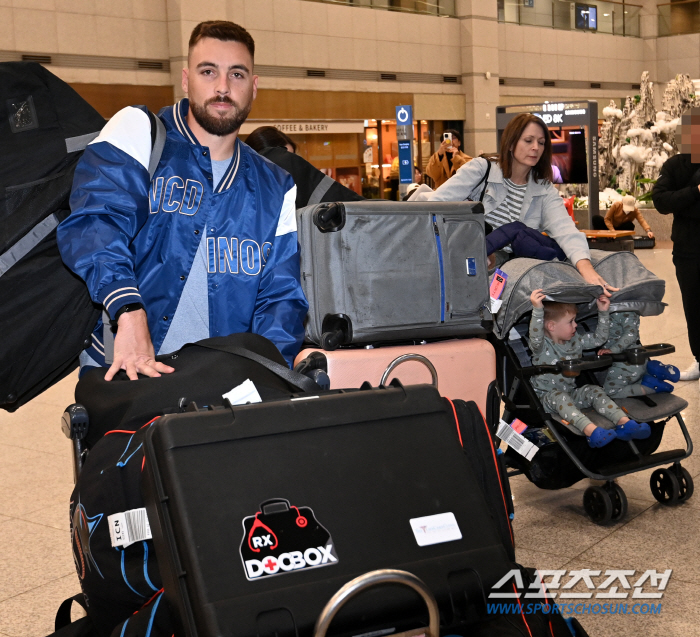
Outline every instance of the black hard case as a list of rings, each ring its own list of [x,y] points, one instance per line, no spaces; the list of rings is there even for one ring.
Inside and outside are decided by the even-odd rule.
[[[163,416],[146,436],[144,494],[166,595],[181,620],[181,635],[248,637],[271,635],[308,637],[323,606],[338,588],[360,574],[379,568],[402,568],[422,578],[437,597],[445,623],[454,622],[470,615],[465,605],[482,601],[492,585],[511,568],[512,545],[504,541],[497,517],[506,517],[502,502],[486,502],[475,457],[462,450],[452,405],[429,385],[402,387],[398,384],[386,388],[332,393],[210,411]],[[299,571],[252,581],[247,580],[239,550],[243,537],[243,519],[260,511],[261,502],[283,497],[295,506],[312,508],[316,519],[331,535],[339,562],[326,567]],[[367,627],[400,629],[423,612],[417,598],[392,589],[381,589],[381,595],[366,593],[342,611],[334,622],[334,634],[366,633]],[[463,535],[461,540],[419,547],[408,520],[452,511]]]

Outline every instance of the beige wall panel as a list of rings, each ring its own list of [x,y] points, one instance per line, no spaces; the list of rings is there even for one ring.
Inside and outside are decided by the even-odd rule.
[[[133,18],[133,4],[140,0],[94,0],[95,14],[97,15],[124,18]]]
[[[348,119],[353,120],[369,118],[394,119],[395,115],[395,106],[399,104],[413,105],[413,95],[397,93],[366,93],[337,91],[271,90],[260,90],[250,114],[250,119]]]
[[[70,13],[56,12],[58,48],[59,53],[87,55],[94,55],[98,48],[97,41],[98,37],[95,16]]]
[[[11,50],[15,50],[14,24],[13,21],[13,12],[10,7],[0,7],[0,49]]]
[[[179,8],[179,12],[173,14],[170,11],[170,4],[168,14],[169,18],[172,19],[173,15],[177,15],[184,20],[199,22],[207,20],[219,20],[226,19],[226,15],[227,9],[226,0],[179,0],[175,5]]]
[[[167,59],[169,55],[168,32],[167,23],[162,21],[142,20],[133,20],[132,25],[134,36],[134,49],[130,55],[140,58],[149,59]]]
[[[113,17],[99,15],[95,17],[96,23],[97,46],[94,52],[95,54],[104,56],[127,57],[133,56],[135,44],[133,24],[133,20],[125,18]]]
[[[59,12],[86,14],[95,15],[95,5],[93,0],[55,0],[55,10]]]
[[[72,83],[72,87],[102,115],[107,118],[111,117],[119,110],[127,106],[137,104],[145,104],[152,112],[157,112],[163,107],[173,103],[173,94],[171,86],[142,86],[111,84],[113,85]]]
[[[273,21],[273,0],[245,0],[245,21],[243,27],[262,30],[269,30],[273,28],[272,19]]]
[[[328,12],[326,4],[318,3],[302,2],[300,7],[301,11],[302,29],[302,33],[328,36]]]
[[[414,94],[414,118],[424,120],[459,120],[464,119],[465,107],[465,97],[460,95]]]
[[[161,21],[167,21],[167,4],[166,0],[140,0],[133,3],[133,14],[134,18],[139,19]]]
[[[52,53],[58,51],[57,17],[56,12],[13,8],[14,38],[16,49],[22,51],[31,51],[41,53]]]
[[[51,11],[55,9],[55,4],[54,0],[23,0],[20,2],[16,1],[9,3],[15,6],[20,6],[27,9],[35,9],[42,10]]]
[[[72,67],[62,67],[51,65],[50,70],[51,72],[64,81],[72,85],[75,84],[100,84],[100,69],[83,69]]]

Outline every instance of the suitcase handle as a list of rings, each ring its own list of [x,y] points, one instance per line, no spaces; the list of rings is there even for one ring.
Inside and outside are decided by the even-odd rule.
[[[411,361],[415,361],[423,363],[427,367],[431,374],[433,386],[438,390],[438,377],[436,369],[429,359],[422,355],[413,353],[409,353],[400,356],[393,360],[386,369],[381,378],[379,386],[384,387],[387,380],[396,367],[405,362]]]
[[[349,600],[368,588],[379,585],[388,584],[400,584],[410,587],[420,595],[428,608],[429,614],[429,626],[425,633],[425,637],[439,637],[439,612],[435,598],[424,582],[416,576],[405,571],[390,569],[381,569],[364,574],[352,580],[339,589],[326,605],[319,616],[314,629],[314,637],[325,637],[330,624],[337,613]]]

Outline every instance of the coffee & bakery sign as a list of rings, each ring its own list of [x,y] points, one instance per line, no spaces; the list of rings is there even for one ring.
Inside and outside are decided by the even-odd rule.
[[[244,135],[249,134],[259,127],[264,126],[273,126],[285,134],[318,134],[341,133],[364,133],[364,121],[331,121],[281,120],[249,120],[242,125],[240,133]]]

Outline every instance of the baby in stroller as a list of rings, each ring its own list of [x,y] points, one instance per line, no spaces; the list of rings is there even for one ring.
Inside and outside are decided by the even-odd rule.
[[[674,388],[668,381],[677,382],[680,378],[680,371],[675,366],[663,364],[659,361],[649,360],[646,365],[636,365],[624,362],[614,362],[608,371],[604,382],[603,389],[608,396],[622,398],[646,395],[656,393],[671,393]],[[611,322],[609,338],[602,349],[598,351],[599,355],[621,353],[630,348],[637,346],[640,341],[639,335],[640,317],[638,313],[630,311],[612,313],[610,317]]]
[[[642,439],[649,438],[651,431],[649,425],[631,420],[609,397],[602,388],[595,385],[576,386],[575,378],[568,378],[561,374],[545,373],[530,379],[534,389],[545,409],[585,435],[590,446],[596,448],[605,446],[616,438],[621,440]],[[555,364],[560,360],[569,360],[581,358],[584,349],[593,349],[601,346],[608,340],[610,331],[609,298],[603,295],[597,299],[598,321],[596,332],[582,335],[576,332],[576,305],[544,301],[545,296],[541,288],[533,291],[530,297],[533,309],[529,330],[529,339],[533,365],[546,365]],[[612,423],[609,429],[598,427],[580,411],[591,406]]]

